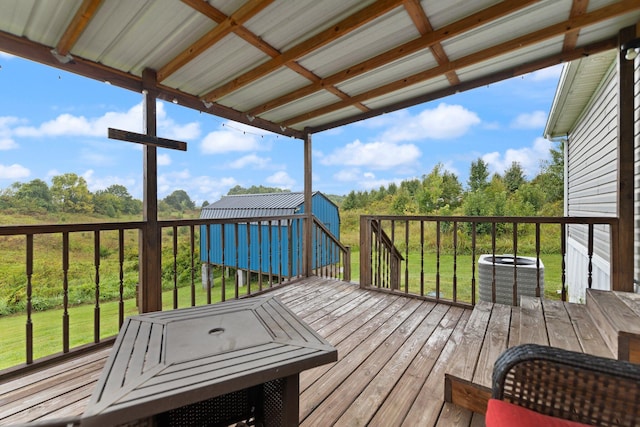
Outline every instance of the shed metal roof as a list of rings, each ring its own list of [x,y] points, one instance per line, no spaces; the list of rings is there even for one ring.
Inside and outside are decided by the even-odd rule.
[[[201,209],[201,218],[212,219],[245,218],[252,218],[276,216],[291,215],[299,212],[299,208],[304,204],[304,193],[300,192],[285,192],[281,193],[254,194],[242,195],[236,195],[224,196],[219,200]],[[319,193],[315,191],[314,195]]]
[[[473,0],[209,0],[158,0],[134,1],[76,0],[54,1],[4,0],[0,1],[0,50],[133,90],[141,92],[143,69],[158,77],[152,88],[158,91],[158,98],[281,134],[302,138],[306,135],[431,100],[566,61],[616,48],[619,31],[640,21],[640,0]]]

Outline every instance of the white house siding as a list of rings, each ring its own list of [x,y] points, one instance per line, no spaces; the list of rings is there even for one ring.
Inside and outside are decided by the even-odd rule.
[[[568,216],[616,216],[616,200],[617,178],[616,164],[617,146],[617,99],[615,67],[612,67],[581,118],[569,136],[566,146],[567,152],[567,193],[566,208]],[[567,260],[567,282],[570,300],[575,302],[584,301],[584,296],[588,281],[588,237],[587,226],[568,226]],[[610,242],[610,234],[607,226],[595,226],[592,265],[592,287],[599,289],[610,289],[610,269],[609,264]]]

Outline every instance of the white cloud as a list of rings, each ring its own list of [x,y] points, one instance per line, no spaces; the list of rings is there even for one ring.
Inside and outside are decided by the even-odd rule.
[[[103,190],[111,186],[116,184],[125,186],[128,190],[128,191],[136,185],[136,180],[130,177],[126,178],[119,176],[113,176],[95,177],[95,170],[90,169],[81,174],[81,175],[85,180],[90,191],[94,192],[98,190]]]
[[[24,178],[30,176],[30,170],[18,164],[14,164],[9,166],[7,166],[0,164],[0,179],[10,179],[12,180]]]
[[[18,148],[18,145],[13,139],[9,138],[1,138],[0,136],[0,151],[3,151],[10,150]]]
[[[534,81],[541,81],[551,79],[558,79],[560,76],[562,71],[563,65],[556,65],[554,66],[538,70],[529,74],[530,78]]]
[[[198,206],[205,200],[212,202],[218,200],[222,195],[227,193],[230,188],[238,184],[235,178],[229,177],[214,178],[207,176],[192,176],[188,169],[180,171],[174,171],[158,175],[158,198],[162,199],[176,190],[184,190]]]
[[[412,116],[408,114],[399,114],[395,116],[395,120],[390,129],[385,132],[380,139],[393,142],[400,141],[411,141],[429,139],[451,139],[459,137],[467,133],[471,127],[480,124],[481,121],[477,114],[459,105],[449,105],[445,103],[441,103],[435,109],[425,109],[416,116]]]
[[[388,169],[413,163],[420,157],[421,153],[419,149],[413,144],[398,144],[391,142],[381,142],[363,143],[357,140],[345,146],[337,149],[332,153],[322,158],[320,162],[324,165],[363,166],[375,169]]]
[[[280,171],[266,178],[266,182],[270,184],[274,185],[282,189],[289,189],[293,187],[297,182],[292,178],[284,171]]]
[[[36,127],[32,126],[17,126],[13,131],[15,135],[23,137],[71,136],[107,137],[109,127],[142,133],[142,102],[132,107],[127,112],[108,112],[98,117],[88,118],[84,116],[77,116],[67,113],[59,115],[54,119],[43,123]],[[182,140],[194,139],[200,137],[200,125],[196,122],[181,125],[168,117],[163,103],[157,101],[157,113],[158,135],[166,138]]]
[[[247,168],[258,169],[263,169],[268,167],[271,162],[271,158],[264,158],[260,157],[255,154],[249,154],[251,155],[244,156],[226,165],[230,168],[235,169],[243,169]]]
[[[545,111],[538,110],[530,113],[524,113],[517,116],[511,124],[511,128],[522,129],[532,129],[541,128],[546,125],[547,116]]]
[[[490,172],[501,174],[510,167],[513,162],[518,162],[527,176],[531,178],[537,174],[540,168],[540,165],[543,160],[548,160],[550,156],[550,149],[553,143],[541,137],[536,139],[531,147],[526,147],[518,149],[509,149],[503,154],[497,152],[487,153],[481,157],[489,166]]]
[[[157,157],[157,162],[158,166],[166,166],[171,164],[171,158],[169,154],[158,154]]]
[[[341,170],[333,175],[333,178],[338,181],[346,182],[350,182],[355,181],[362,176],[360,169],[356,168],[346,169]]]
[[[255,151],[261,149],[260,139],[256,135],[244,133],[242,133],[236,130],[218,130],[210,133],[203,138],[200,148],[203,154],[214,154],[237,151]]]

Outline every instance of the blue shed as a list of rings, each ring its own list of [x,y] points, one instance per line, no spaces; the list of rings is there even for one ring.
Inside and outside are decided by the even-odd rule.
[[[210,245],[207,259],[207,247],[206,226],[201,226],[201,262],[216,265],[223,265],[247,271],[268,273],[285,276],[295,276],[300,274],[301,262],[294,262],[302,259],[303,221],[299,219],[276,221],[269,221],[270,218],[304,213],[304,192],[285,192],[277,193],[224,196],[218,201],[201,209],[202,219],[232,219],[251,218],[251,222],[235,224],[209,224],[209,237]],[[340,221],[338,207],[323,194],[315,191],[312,196],[312,210],[315,218],[323,224],[338,241],[340,237]],[[332,251],[324,240],[317,245],[315,232],[313,238],[313,269],[339,262],[339,253]],[[224,246],[222,243],[224,231]],[[319,255],[316,250],[322,251]]]

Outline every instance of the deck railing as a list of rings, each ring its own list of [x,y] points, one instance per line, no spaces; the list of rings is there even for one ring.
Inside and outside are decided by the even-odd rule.
[[[586,243],[588,260],[581,280],[590,288],[593,282],[594,252],[594,235],[609,235],[606,251],[615,251],[617,239],[617,218],[559,217],[520,217],[362,216],[360,223],[360,286],[413,295],[440,302],[447,302],[464,306],[474,306],[479,299],[502,302],[497,294],[508,292],[508,303],[518,304],[518,287],[522,293],[525,277],[534,294],[567,300],[567,231],[570,226],[575,234],[581,234]],[[611,280],[614,280],[616,256],[608,255],[611,260]],[[513,268],[513,262],[530,264]],[[512,265],[503,268],[503,263]]]
[[[53,355],[70,354],[76,349],[108,344],[117,333],[126,316],[138,313],[139,245],[145,222],[8,226],[0,227],[0,286],[11,289],[11,307],[5,302],[0,322],[5,330],[0,336],[0,369],[33,364],[35,360],[45,362]],[[306,215],[293,215],[280,217],[225,220],[202,219],[159,221],[162,239],[162,281],[164,310],[207,304],[247,296],[290,282],[306,275],[303,260],[303,232]],[[323,224],[314,219],[311,275],[350,280],[349,249],[337,240]]]

